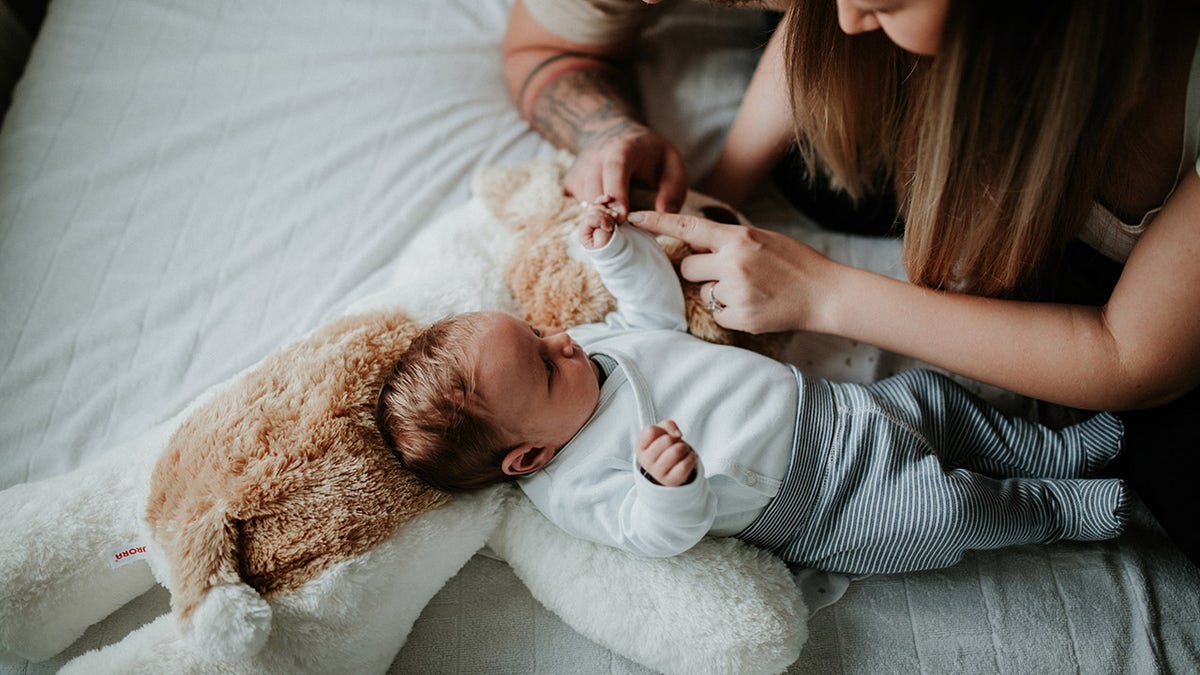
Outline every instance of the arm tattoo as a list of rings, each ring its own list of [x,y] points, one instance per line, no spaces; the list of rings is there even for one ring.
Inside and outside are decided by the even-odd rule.
[[[603,63],[598,57],[584,52],[570,51],[566,51],[550,57],[544,60],[533,68],[526,77],[521,86],[518,94],[516,98],[518,104],[522,104],[525,99],[527,91],[531,83],[538,74],[548,66],[562,59],[573,58],[594,60]]]
[[[546,85],[534,101],[531,111],[531,123],[535,129],[558,147],[577,152],[581,149],[601,139],[619,135],[638,122],[635,88],[630,76],[613,68],[584,68],[563,73]]]

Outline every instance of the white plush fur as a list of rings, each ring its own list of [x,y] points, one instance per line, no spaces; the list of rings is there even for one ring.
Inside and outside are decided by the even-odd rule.
[[[16,485],[0,493],[0,512],[5,514],[0,530],[0,643],[8,650],[33,661],[49,658],[71,644],[86,628],[153,586],[154,578],[148,566],[137,562],[111,569],[107,560],[111,550],[143,540],[139,507],[145,504],[153,463],[182,416],[178,416],[94,461],[67,474],[36,483]]]
[[[450,313],[483,310],[497,310],[519,313],[519,308],[505,284],[501,270],[513,248],[513,238],[478,199],[473,199],[421,231],[406,247],[387,289],[363,298],[350,306],[348,313],[353,314],[399,306],[414,320],[430,323]]]
[[[657,671],[685,675],[712,673],[769,673],[783,671],[796,659],[807,636],[807,612],[782,561],[733,539],[705,539],[683,556],[666,560],[637,559],[624,552],[565,537],[523,497],[515,499],[490,542],[491,548],[504,558],[537,599],[585,636]],[[548,555],[546,542],[554,542]]]
[[[256,655],[265,645],[271,632],[272,611],[268,602],[254,589],[243,583],[217,585],[209,591],[193,613],[190,635],[195,651],[211,661],[232,661]]]
[[[271,600],[274,623],[266,646],[251,658],[214,664],[209,655],[199,655],[190,641],[182,637],[169,614],[131,634],[117,644],[82,655],[69,663],[62,674],[95,675],[99,673],[334,673],[373,673],[386,672],[424,606],[485,542],[498,525],[506,491],[497,489],[465,497],[412,521],[391,538],[365,554],[336,565],[302,587],[301,591]]]
[[[200,612],[202,644],[196,645],[195,631],[184,638],[170,613],[160,617],[111,646],[82,655],[69,663],[63,673],[211,673],[384,672],[391,664],[420,612],[437,591],[486,543],[506,559],[538,600],[583,634],[618,653],[665,673],[779,672],[796,659],[805,640],[808,611],[783,563],[734,540],[706,541],[684,555],[668,560],[645,560],[570,537],[547,522],[514,487],[502,486],[453,500],[448,506],[423,514],[371,551],[331,567],[294,593],[272,598],[266,608],[250,589],[230,588]],[[151,469],[170,435],[190,410],[67,475],[8,489],[0,494],[0,648],[39,661],[62,651],[90,625],[166,578],[143,522]],[[352,312],[397,305],[422,322],[449,312],[486,308],[516,310],[499,271],[510,250],[511,238],[480,203],[474,200],[429,225],[406,249],[392,287],[353,306]],[[106,560],[111,549],[140,541],[149,544],[151,565],[139,560],[112,570]],[[250,619],[227,634],[221,620],[231,615]]]

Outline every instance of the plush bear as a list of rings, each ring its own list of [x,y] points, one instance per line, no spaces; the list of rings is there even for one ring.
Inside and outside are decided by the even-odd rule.
[[[341,318],[273,354],[240,376],[215,387],[169,421],[72,473],[0,492],[0,648],[33,661],[49,658],[76,640],[86,628],[159,582],[170,590],[172,610],[111,645],[71,660],[63,672],[184,672],[207,673],[382,672],[389,667],[426,602],[485,545],[508,562],[537,599],[585,636],[650,668],[664,672],[779,672],[796,659],[807,636],[808,609],[783,562],[733,539],[707,539],[683,555],[663,560],[643,559],[574,538],[552,526],[510,484],[454,497],[434,490],[404,471],[377,433],[373,412],[383,377],[420,326],[449,312],[490,308],[564,326],[600,319],[613,302],[589,268],[571,251],[582,206],[562,194],[561,179],[569,158],[561,155],[520,166],[484,169],[473,184],[474,199],[428,226],[404,251],[390,287],[357,303]],[[690,326],[701,337],[771,351],[779,338],[750,340],[717,327],[693,288],[687,292]],[[684,210],[737,218],[721,205],[693,194]],[[677,259],[682,253],[679,242],[663,242]]]

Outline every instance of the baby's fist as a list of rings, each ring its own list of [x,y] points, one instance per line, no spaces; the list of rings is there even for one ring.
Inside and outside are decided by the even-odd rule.
[[[604,195],[595,202],[582,202],[586,210],[583,221],[578,230],[578,237],[585,248],[592,249],[602,248],[608,243],[619,220],[619,214],[607,205],[612,198]]]
[[[676,424],[670,419],[657,424],[645,427],[639,434],[635,454],[640,467],[657,483],[664,486],[679,486],[689,483],[693,478],[698,459],[696,454],[689,444],[682,440],[682,436]]]

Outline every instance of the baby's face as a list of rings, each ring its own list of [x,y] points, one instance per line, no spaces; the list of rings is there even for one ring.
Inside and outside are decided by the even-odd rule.
[[[488,413],[500,427],[517,436],[516,443],[530,443],[539,447],[562,448],[586,422],[597,405],[599,394],[598,367],[570,337],[561,330],[532,326],[503,312],[482,312],[478,317],[479,337],[467,348],[474,366],[476,391]]]

